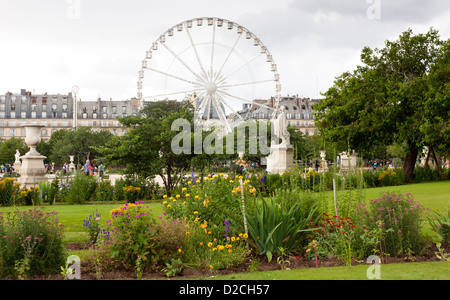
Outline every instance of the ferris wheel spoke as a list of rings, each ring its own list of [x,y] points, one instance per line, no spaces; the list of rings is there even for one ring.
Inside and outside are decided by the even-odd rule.
[[[218,88],[225,88],[241,86],[251,85],[265,83],[269,82],[273,82],[273,79],[268,79],[270,80],[265,80],[249,82],[237,84],[223,85],[219,85]]]
[[[213,28],[212,45],[211,57],[210,70],[210,79],[211,81],[214,77],[213,67],[215,50],[215,45],[216,29],[216,25],[215,22]]]
[[[217,97],[220,102],[222,103],[229,108],[232,112],[233,113],[239,117],[237,118],[239,118],[243,121],[244,121],[243,117],[230,106],[226,101],[220,94],[216,94]]]
[[[149,67],[147,67],[147,69],[154,72],[159,73],[166,76],[171,77],[178,80],[186,82],[193,85],[199,85],[197,84],[199,83],[188,80],[182,78],[172,74],[162,71]]]
[[[176,59],[200,81],[205,81],[190,67],[169,47],[164,43],[161,44],[174,56],[175,60]]]
[[[247,103],[253,104],[257,106],[263,107],[270,110],[273,110],[273,107],[268,106],[263,104],[257,103],[252,102],[254,101],[248,100],[246,99],[241,97],[235,96],[224,91],[219,91],[219,93],[221,93],[235,99],[240,100]]]
[[[243,69],[243,68],[248,66],[262,55],[263,54],[260,54],[256,56],[250,60],[245,62],[245,64],[244,64],[233,72],[227,76],[224,76],[227,78],[232,76],[236,73]]]
[[[178,92],[174,92],[162,94],[156,95],[142,97],[145,98],[154,98],[166,96],[169,96],[183,94],[187,94],[200,91],[203,89],[194,89],[192,90],[182,91]]]
[[[231,55],[234,51],[239,41],[242,36],[242,32],[241,34],[239,34],[237,39],[234,44],[227,56],[220,69],[217,73],[216,79],[217,79],[217,75],[218,77],[221,73],[224,67],[228,61]]]
[[[215,96],[212,96],[213,106],[214,106],[221,121],[226,127],[227,133],[231,132],[231,128],[225,116],[221,106],[220,105]]]
[[[206,73],[202,63],[196,47],[191,34],[187,25],[185,25],[186,31],[188,35],[190,42],[195,53],[197,60],[202,71],[203,77],[204,75],[206,79],[207,77],[207,73]]]

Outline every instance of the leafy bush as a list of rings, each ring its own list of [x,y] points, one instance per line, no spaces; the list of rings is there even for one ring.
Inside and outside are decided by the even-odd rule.
[[[248,228],[255,246],[260,254],[266,254],[270,261],[273,254],[279,254],[282,249],[289,252],[297,249],[303,247],[306,242],[307,225],[311,223],[315,224],[320,218],[318,211],[318,204],[312,201],[302,193],[297,190],[287,191],[278,190],[274,196],[267,199],[259,199],[253,211],[247,214]]]
[[[242,233],[234,235],[228,234],[227,228],[229,223],[225,219],[224,224],[227,236],[222,236],[218,238],[214,237],[207,221],[201,221],[195,220],[185,224],[186,235],[187,237],[179,249],[181,258],[185,265],[195,268],[216,270],[221,269],[226,269],[243,263],[248,254],[246,247],[247,235]]]
[[[60,268],[64,263],[64,256],[65,252],[63,227],[58,222],[55,212],[44,212],[39,209],[36,208],[22,211],[17,210],[9,213],[0,212],[0,274],[2,277],[7,276],[15,276],[37,275],[54,274],[58,272]]]
[[[98,184],[98,188],[96,190],[96,194],[95,198],[97,201],[106,202],[112,202],[116,199],[114,199],[114,195],[115,187],[112,185],[110,180],[103,180]]]
[[[435,212],[433,216],[432,217],[428,217],[428,222],[433,231],[437,233],[444,244],[445,243],[450,243],[450,209],[447,209],[446,215],[445,213],[443,213]]]
[[[20,183],[16,182],[15,178],[7,177],[0,180],[0,206],[9,206],[14,205],[18,197],[18,196],[20,189]]]
[[[369,204],[363,203],[359,204],[355,210],[354,214],[355,222],[359,225],[360,231],[358,235],[362,235],[363,228],[369,230],[377,229],[380,223],[384,234],[384,252],[395,256],[405,254],[410,254],[411,251],[416,254],[420,254],[424,249],[425,244],[420,235],[421,227],[424,219],[423,215],[424,207],[419,203],[413,200],[412,194],[399,195],[393,193],[391,194],[382,194],[379,198],[370,200]]]
[[[70,182],[70,189],[68,189],[66,195],[65,194],[66,199],[69,204],[84,204],[92,199],[95,193],[97,186],[96,178],[93,176],[87,176],[81,172],[76,172],[75,176]]]
[[[134,204],[126,204],[122,207],[111,211],[112,220],[108,222],[111,230],[111,234],[108,243],[112,258],[121,262],[126,267],[130,267],[134,268],[138,262],[140,268],[144,269],[152,266],[156,268],[163,266],[163,263],[168,261],[177,255],[176,246],[181,245],[185,235],[184,225],[179,222],[158,222],[151,213],[151,210],[142,202]]]

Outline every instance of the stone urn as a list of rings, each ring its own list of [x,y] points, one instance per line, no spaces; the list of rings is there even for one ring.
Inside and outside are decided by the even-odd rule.
[[[76,169],[76,165],[74,163],[74,157],[75,157],[74,155],[70,155],[69,158],[70,158],[69,171],[74,171]]]
[[[26,133],[25,142],[30,149],[25,155],[20,157],[22,161],[20,172],[20,177],[19,182],[28,187],[33,186],[37,186],[41,180],[42,181],[47,180],[45,176],[46,172],[45,171],[44,160],[46,157],[41,155],[36,149],[37,146],[41,140],[41,129],[45,126],[39,125],[28,125],[24,126]]]

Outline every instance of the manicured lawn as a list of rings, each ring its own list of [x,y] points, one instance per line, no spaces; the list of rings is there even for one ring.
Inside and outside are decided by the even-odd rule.
[[[201,278],[211,280],[368,280],[367,273],[369,265],[360,265],[349,267],[335,267],[302,269],[241,273],[231,275]],[[430,262],[414,263],[410,263],[390,264],[380,265],[380,280],[450,280],[450,266],[448,262]]]

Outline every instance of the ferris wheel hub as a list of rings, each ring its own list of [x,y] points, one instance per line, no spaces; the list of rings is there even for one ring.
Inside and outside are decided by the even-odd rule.
[[[216,92],[217,91],[217,87],[216,83],[211,81],[206,84],[206,90],[208,94],[212,94]]]

